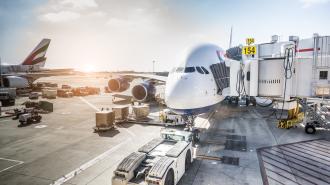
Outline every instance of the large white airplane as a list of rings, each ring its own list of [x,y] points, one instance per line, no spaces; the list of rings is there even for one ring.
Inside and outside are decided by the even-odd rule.
[[[165,77],[155,75],[135,74],[124,74],[117,78],[111,79],[108,84],[109,89],[113,92],[122,92],[128,89],[131,81],[135,78],[142,78],[147,79],[142,83],[133,87],[131,93],[135,100],[140,101],[147,101],[153,98],[156,92],[155,85],[160,82],[165,82],[165,103],[169,109],[178,114],[186,116],[193,116],[211,111],[219,103],[225,98],[224,93],[228,92],[229,88],[229,76],[230,69],[226,63],[225,52],[218,46],[211,44],[203,44],[192,49],[183,62],[172,69],[167,78]]]

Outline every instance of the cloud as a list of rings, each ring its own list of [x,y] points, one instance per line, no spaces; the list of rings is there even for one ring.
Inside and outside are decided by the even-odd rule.
[[[306,8],[311,7],[311,6],[319,4],[325,4],[329,2],[330,2],[330,0],[301,0],[299,1],[303,3],[303,6],[301,7]]]
[[[137,24],[132,21],[127,20],[123,19],[115,18],[110,18],[106,23],[107,26],[120,27],[128,27],[136,25]]]
[[[94,1],[96,0],[63,0],[59,3],[65,5],[69,5],[73,7],[73,8],[80,9],[94,8],[98,7],[98,4]]]
[[[81,15],[79,13],[70,11],[59,11],[61,12],[53,13],[47,13],[40,16],[40,20],[48,22],[58,23],[59,22],[66,22],[78,19]]]
[[[97,12],[93,12],[89,14],[91,16],[100,17],[104,17],[108,14],[106,12],[102,11],[95,11]]]

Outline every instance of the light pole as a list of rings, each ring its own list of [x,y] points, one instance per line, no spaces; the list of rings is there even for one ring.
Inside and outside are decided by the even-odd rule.
[[[154,66],[155,68],[154,64],[155,66],[155,60],[152,61],[153,65],[153,75],[155,72],[154,68],[155,70]]]
[[[2,73],[2,69],[1,56],[0,58],[0,88],[4,87],[3,86],[3,82]]]

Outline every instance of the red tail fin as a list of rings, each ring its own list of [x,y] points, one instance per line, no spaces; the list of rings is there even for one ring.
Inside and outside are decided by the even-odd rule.
[[[37,46],[29,55],[23,62],[22,65],[38,65],[43,66],[46,60],[46,59],[45,55],[48,48],[51,40],[49,39],[43,39]]]

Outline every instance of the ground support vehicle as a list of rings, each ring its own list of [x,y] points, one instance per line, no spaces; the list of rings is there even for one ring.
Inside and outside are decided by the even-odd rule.
[[[16,93],[16,89],[14,88],[0,88],[0,101],[3,107],[12,106],[16,105],[15,104]]]
[[[161,134],[161,138],[154,139],[139,149],[138,152],[134,152],[122,160],[114,172],[112,179],[112,185],[176,185],[179,181],[185,172],[190,166],[193,161],[192,154],[192,132],[169,130],[162,130]]]
[[[160,121],[164,123],[165,123],[166,126],[172,126],[181,125],[185,125],[185,121],[182,116],[174,113],[168,109],[164,109],[164,110],[160,112]]]
[[[328,108],[325,106],[318,108],[317,104],[315,104],[311,106],[307,104],[306,100],[298,99],[298,102],[303,108],[306,113],[305,114],[305,132],[308,134],[313,134],[316,132],[316,128],[319,128],[330,129],[330,121],[329,123],[330,113],[329,108]]]
[[[20,115],[19,118],[20,125],[18,126],[22,126],[34,123],[38,123],[40,122],[42,117],[36,112],[34,111],[32,112],[31,112],[23,114]]]

